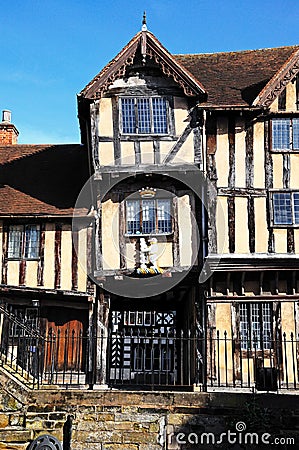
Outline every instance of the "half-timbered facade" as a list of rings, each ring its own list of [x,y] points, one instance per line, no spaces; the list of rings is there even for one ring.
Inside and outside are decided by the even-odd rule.
[[[27,330],[38,330],[38,337],[45,339],[42,346],[28,344],[39,356],[38,369],[47,374],[49,383],[72,384],[74,371],[79,385],[86,374],[85,383],[93,384],[152,386],[225,386],[296,387],[298,380],[298,309],[299,281],[297,255],[299,251],[299,46],[249,51],[211,54],[171,55],[143,23],[143,29],[121,51],[78,95],[78,112],[82,145],[56,146],[25,146],[16,144],[17,130],[5,116],[1,125],[0,139],[16,138],[0,148],[1,248],[2,350],[7,363],[9,353],[20,362],[18,354],[24,352],[23,336],[38,339]]]

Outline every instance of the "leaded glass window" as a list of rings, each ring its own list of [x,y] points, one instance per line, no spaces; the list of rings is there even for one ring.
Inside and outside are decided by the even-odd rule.
[[[299,224],[299,192],[295,192],[290,191],[290,192],[272,192],[273,217],[273,225],[295,225]]]
[[[122,132],[125,134],[168,134],[168,103],[166,99],[162,97],[153,97],[151,98],[121,98],[121,118]]]
[[[270,349],[272,345],[272,309],[270,303],[241,303],[239,307],[240,328],[241,348],[243,350],[253,350]]]
[[[39,257],[40,230],[40,225],[31,224],[29,225],[10,225],[8,232],[8,258],[14,258],[18,259],[22,258],[31,259],[35,259]]]
[[[278,151],[295,150],[299,150],[299,118],[276,118],[271,120],[272,128],[272,150]]]
[[[126,222],[127,226],[126,232],[129,234],[163,234],[172,232],[171,199],[147,199],[145,200],[128,200],[126,203]]]

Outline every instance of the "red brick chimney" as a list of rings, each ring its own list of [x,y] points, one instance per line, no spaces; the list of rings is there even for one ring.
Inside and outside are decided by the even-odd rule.
[[[2,113],[2,122],[0,122],[0,145],[13,145],[17,144],[18,137],[19,133],[17,129],[11,122],[11,112],[8,110],[4,110]]]

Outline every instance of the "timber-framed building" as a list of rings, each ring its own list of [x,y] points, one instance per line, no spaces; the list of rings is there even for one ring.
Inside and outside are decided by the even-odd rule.
[[[0,128],[0,193],[1,353],[3,365],[9,370],[21,371],[29,384],[40,384],[181,389],[231,387],[269,389],[296,388],[298,383],[299,279],[299,46],[210,54],[176,55],[169,53],[145,25],[121,51],[78,95],[78,112],[82,145],[17,145],[18,132],[6,110]]]

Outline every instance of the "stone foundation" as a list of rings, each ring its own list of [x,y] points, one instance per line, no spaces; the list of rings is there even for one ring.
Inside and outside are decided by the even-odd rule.
[[[295,439],[293,448],[299,445],[299,415],[298,396],[294,395],[228,393],[136,392],[106,390],[102,391],[76,390],[59,390],[47,389],[36,391],[27,390],[20,384],[2,372],[0,378],[2,387],[0,393],[1,400],[0,425],[0,449],[25,450],[33,440],[40,435],[48,433],[58,438],[64,445],[64,450],[172,450],[192,448],[241,448],[232,444],[216,445],[220,435],[230,430],[236,433],[236,423],[242,421],[246,424],[246,432],[269,433],[272,439],[276,436]],[[216,439],[213,446],[211,440],[207,443],[208,436],[202,433],[213,433]],[[259,443],[258,448],[264,448]]]

